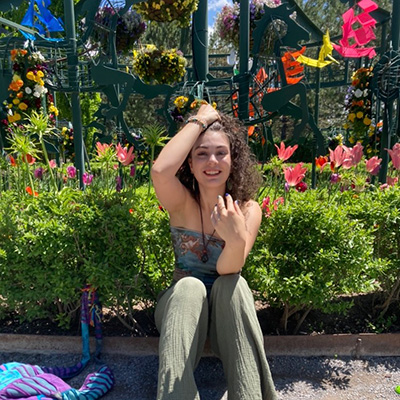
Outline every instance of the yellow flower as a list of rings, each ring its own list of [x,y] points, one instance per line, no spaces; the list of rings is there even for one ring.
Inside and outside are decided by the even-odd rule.
[[[16,98],[17,99],[13,99],[13,103],[14,105],[18,105],[20,102],[20,100]]]
[[[29,71],[26,75],[27,79],[34,81],[36,80],[36,78],[33,72],[31,71]]]
[[[358,119],[361,119],[364,115],[362,111],[358,111],[356,115]]]
[[[28,107],[26,103],[22,102],[18,105],[18,106],[20,110],[25,111]]]
[[[356,143],[355,142],[355,140],[353,136],[350,136],[349,138],[349,142],[352,144]]]
[[[40,78],[43,78],[44,77],[44,73],[40,70],[38,70],[36,75]]]
[[[370,119],[366,116],[363,121],[364,124],[368,126],[369,125],[371,124],[371,119]]]
[[[343,126],[344,129],[349,129],[349,126],[346,122]]]
[[[179,97],[175,99],[174,104],[178,109],[182,109],[186,104],[188,100],[188,98],[184,96],[179,96]]]
[[[354,113],[350,113],[348,116],[348,120],[352,122],[354,122],[355,116],[355,114]]]

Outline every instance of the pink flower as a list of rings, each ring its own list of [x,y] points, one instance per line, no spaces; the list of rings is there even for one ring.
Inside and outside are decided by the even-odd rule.
[[[386,149],[390,155],[392,162],[393,166],[396,170],[400,170],[400,143],[396,143],[393,147],[392,150]]]
[[[89,185],[91,184],[93,179],[93,175],[86,172],[85,172],[82,177],[83,181],[83,182],[85,185]]]
[[[398,177],[395,177],[393,178],[389,176],[387,176],[387,183],[389,186],[393,186],[398,183]]]
[[[337,168],[341,166],[346,157],[346,153],[348,149],[346,146],[338,146],[333,150],[329,149],[330,153],[331,170],[333,171],[335,167],[336,168]]]
[[[294,152],[298,147],[298,145],[290,146],[289,145],[286,149],[284,142],[281,142],[279,148],[275,143],[275,147],[277,148],[278,157],[281,161],[285,161],[291,157]]]
[[[363,146],[358,142],[353,148],[349,148],[345,147],[345,158],[343,161],[342,166],[344,169],[348,169],[352,167],[357,165],[361,160],[363,156]]]
[[[271,213],[271,211],[269,207],[270,201],[270,197],[268,196],[264,198],[262,202],[262,209],[265,213],[265,216],[269,217]]]
[[[285,168],[285,173],[284,171],[285,179],[286,181],[289,186],[295,186],[302,181],[302,180],[305,176],[305,174],[307,170],[307,168],[303,168],[303,163],[297,163],[293,169],[293,167],[289,167]]]
[[[55,160],[53,159],[54,160],[50,160],[49,163],[50,168],[54,169],[57,165]]]
[[[282,197],[280,197],[276,199],[273,202],[273,206],[275,211],[277,210],[279,205],[282,204],[283,206],[284,202],[284,198]]]
[[[76,177],[77,170],[76,169],[74,166],[68,166],[66,170],[68,178],[72,179]]]
[[[134,148],[132,146],[129,150],[126,148],[122,147],[120,143],[119,142],[116,148],[117,153],[117,157],[119,161],[122,165],[127,166],[131,164],[135,157],[133,153]]]
[[[378,175],[380,168],[380,166],[382,159],[381,159],[376,156],[375,156],[366,161],[366,168],[368,172],[372,175]]]

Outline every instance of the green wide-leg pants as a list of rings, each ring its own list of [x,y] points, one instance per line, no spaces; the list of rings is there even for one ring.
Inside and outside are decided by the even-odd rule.
[[[159,350],[159,370],[157,400],[200,400],[193,374],[202,354],[207,335],[209,334],[212,350],[222,361],[228,387],[228,400],[273,400],[277,399],[268,363],[265,356],[262,333],[256,314],[253,297],[245,279],[239,275],[219,276],[213,285],[208,301],[205,285],[198,279],[191,277],[182,278],[164,293],[159,300],[155,314],[156,325],[160,333]]]

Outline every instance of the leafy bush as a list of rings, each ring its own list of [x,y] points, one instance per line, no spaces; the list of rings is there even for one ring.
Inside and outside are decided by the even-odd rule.
[[[1,218],[0,223],[0,292],[5,304],[0,305],[0,311],[14,310],[28,319],[40,317],[53,317],[66,324],[78,308],[81,290],[87,283],[97,288],[104,306],[112,308],[120,315],[126,317],[123,322],[134,330],[135,324],[133,305],[138,301],[153,302],[158,292],[168,284],[172,266],[172,253],[166,243],[169,237],[167,217],[160,210],[155,198],[129,192],[113,193],[106,195],[90,191],[82,192],[66,188],[57,194],[43,192],[39,197],[26,196],[20,202],[11,191],[3,193],[0,199]]]
[[[303,193],[292,192],[290,201],[271,212],[270,216],[263,219],[258,239],[249,259],[245,274],[252,287],[258,291],[261,298],[274,305],[283,306],[284,310],[280,328],[286,332],[288,317],[301,310],[305,312],[299,322],[299,327],[310,309],[319,309],[327,312],[343,310],[344,302],[333,305],[332,300],[343,294],[366,292],[374,289],[374,269],[381,265],[373,260],[373,237],[371,229],[358,221],[349,218],[347,206],[328,202],[324,192],[307,191]]]

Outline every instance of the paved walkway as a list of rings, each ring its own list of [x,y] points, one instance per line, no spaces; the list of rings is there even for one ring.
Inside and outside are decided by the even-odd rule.
[[[380,399],[395,400],[400,398],[394,391],[395,386],[400,384],[400,357],[371,357],[356,359],[350,357],[330,358],[319,356],[309,357],[276,356],[268,358],[280,400],[300,400],[304,399],[321,400],[375,400]],[[103,398],[106,400],[155,400],[156,394],[158,359],[156,355],[138,356],[130,356],[114,354],[105,354],[102,358],[104,362],[108,364],[115,374],[116,384],[112,391]],[[227,400],[226,385],[221,364],[215,357],[203,357],[196,372],[196,379],[202,400]],[[47,366],[58,365],[66,366],[75,364],[79,359],[79,354],[41,354],[31,351],[29,353],[13,352],[0,352],[0,363],[15,361]],[[81,375],[72,379],[68,382],[71,386],[79,388],[83,381],[86,374],[97,369],[95,364],[91,363]]]

